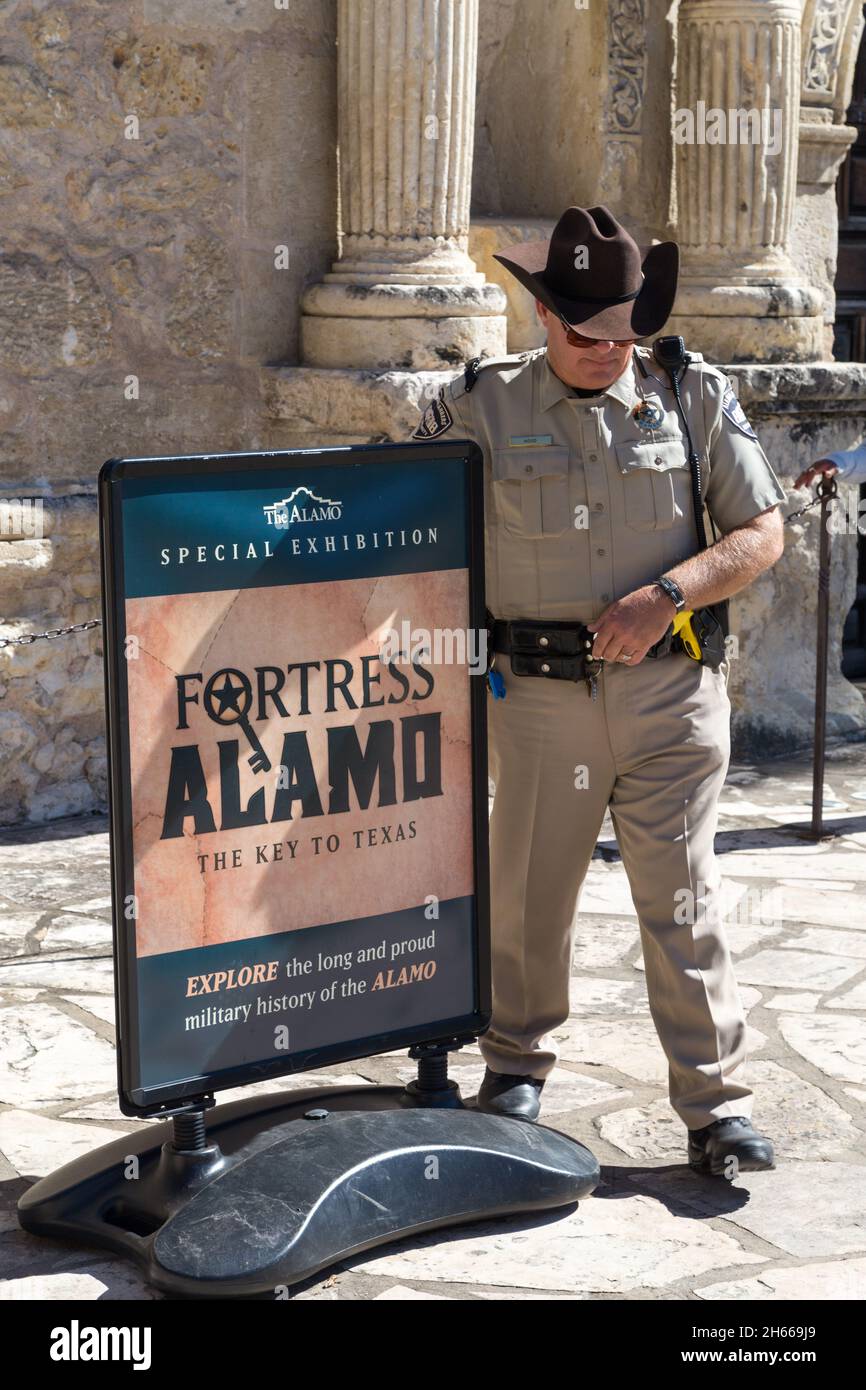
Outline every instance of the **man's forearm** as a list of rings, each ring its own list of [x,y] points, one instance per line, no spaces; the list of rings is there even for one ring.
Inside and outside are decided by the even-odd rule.
[[[694,610],[722,600],[743,589],[778,559],[783,549],[782,521],[776,508],[771,508],[740,527],[733,530],[713,545],[665,572],[682,588],[688,609]],[[627,659],[632,666],[640,664],[648,648],[663,635],[675,615],[675,605],[659,586],[649,583],[609,605],[598,619],[586,625],[596,634],[592,653],[605,660]]]
[[[783,550],[782,523],[777,511],[764,513],[753,522],[734,530],[703,551],[665,572],[683,591],[689,608],[696,609],[725,599],[746,587],[763,572],[774,564]]]

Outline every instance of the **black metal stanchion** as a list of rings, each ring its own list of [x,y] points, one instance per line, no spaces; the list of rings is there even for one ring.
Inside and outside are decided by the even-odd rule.
[[[830,568],[831,558],[830,507],[839,492],[835,478],[822,475],[817,490],[820,501],[819,580],[817,615],[815,709],[811,838],[818,840],[826,833],[823,824],[823,795],[825,760],[829,625]]]

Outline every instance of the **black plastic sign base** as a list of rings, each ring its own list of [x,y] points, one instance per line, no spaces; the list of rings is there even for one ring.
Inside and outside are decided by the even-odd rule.
[[[152,1286],[173,1297],[273,1299],[336,1262],[386,1242],[440,1227],[569,1205],[592,1193],[600,1178],[598,1162],[583,1145],[552,1129],[466,1109],[429,1107],[403,1087],[334,1087],[242,1099],[209,1112],[204,1148],[179,1150],[177,1128],[167,1121],[119,1139],[71,1163],[34,1185],[19,1201],[19,1222],[30,1232],[97,1245],[136,1259]]]

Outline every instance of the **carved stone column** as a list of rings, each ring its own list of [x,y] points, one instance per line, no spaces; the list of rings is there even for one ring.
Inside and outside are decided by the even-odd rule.
[[[803,41],[797,197],[794,218],[793,252],[798,266],[822,293],[824,304],[824,358],[833,357],[833,326],[836,315],[835,286],[838,239],[838,213],[835,188],[840,166],[856,136],[856,128],[845,123],[845,115],[850,101],[854,69],[863,29],[862,0],[806,0],[803,11]]]
[[[800,80],[800,0],[680,0],[677,51],[677,108],[675,125],[678,228],[682,257],[680,286],[670,330],[705,342],[716,359],[730,362],[814,360],[822,355],[822,295],[796,271],[788,251],[796,182]]]
[[[646,0],[608,0],[606,11],[607,73],[602,142],[602,162],[599,180],[599,195],[594,201],[606,204],[621,217],[636,213],[645,221],[654,222],[652,207],[647,218],[646,194],[657,180],[667,185],[669,178],[665,178],[664,160],[655,159],[650,166],[642,161],[644,108],[647,83],[647,25]]]
[[[338,13],[340,189],[342,232],[341,256],[323,282],[311,287],[303,298],[302,353],[306,364],[322,367],[434,369],[506,351],[505,297],[499,288],[485,281],[467,254],[474,120],[478,0],[340,0]]]

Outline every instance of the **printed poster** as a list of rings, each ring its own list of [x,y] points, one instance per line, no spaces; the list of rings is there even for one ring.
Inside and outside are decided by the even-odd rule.
[[[124,922],[135,994],[135,1097],[180,1081],[249,1069],[251,1079],[294,1056],[467,1016],[477,1008],[472,726],[468,496],[465,459],[346,462],[349,450],[332,463],[295,456],[291,467],[183,473],[183,459],[160,476],[138,476],[128,462],[117,482],[123,564],[118,632],[126,688],[124,730],[128,761],[128,845]]]

